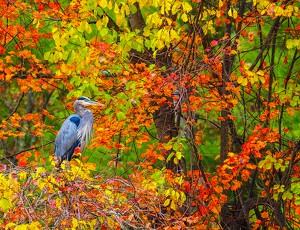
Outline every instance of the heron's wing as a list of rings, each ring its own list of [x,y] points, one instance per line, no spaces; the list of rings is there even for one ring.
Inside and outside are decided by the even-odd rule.
[[[61,158],[61,160],[67,157],[69,161],[75,149],[75,148],[80,145],[79,141],[77,139],[77,131],[80,124],[81,117],[76,114],[72,114],[74,115],[69,116],[62,125],[56,138],[54,152],[57,157]]]
[[[87,109],[82,117],[80,124],[78,128],[78,139],[80,142],[82,149],[83,151],[83,149],[87,143],[91,140],[93,129],[93,115],[91,111]]]

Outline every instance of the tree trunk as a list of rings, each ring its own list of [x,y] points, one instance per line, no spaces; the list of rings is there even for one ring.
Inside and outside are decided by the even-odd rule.
[[[157,131],[158,138],[160,143],[168,143],[172,138],[177,136],[178,132],[175,126],[175,112],[171,105],[173,105],[173,99],[167,97],[167,102],[165,105],[159,106],[159,109],[153,113],[153,118]],[[130,24],[133,31],[138,30],[142,31],[139,33],[142,33],[144,26],[145,28],[145,23],[138,3],[134,3],[138,11],[134,14],[129,14],[129,20]],[[159,68],[164,66],[170,69],[171,63],[171,58],[168,54],[168,50],[169,49],[165,48],[157,53],[156,59],[151,58],[148,63],[155,63]],[[165,160],[166,168],[171,170],[175,173],[180,172],[184,172],[186,175],[186,166],[185,161],[182,157],[178,162],[180,163],[176,164],[175,165],[173,156],[168,162],[166,160],[168,155],[172,153],[172,150],[165,150],[166,154]],[[131,60],[134,64],[139,62],[138,58],[134,57]],[[163,71],[162,75],[167,78],[168,73]],[[148,53],[152,55],[152,50],[147,50]]]

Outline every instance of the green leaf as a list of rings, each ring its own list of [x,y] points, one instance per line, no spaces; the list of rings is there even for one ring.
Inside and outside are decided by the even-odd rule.
[[[159,183],[161,185],[165,183],[165,179],[160,179],[156,181],[158,182],[156,183]]]
[[[261,160],[258,165],[259,168],[262,168],[266,161],[267,160]]]
[[[106,34],[107,36],[108,30],[108,29],[109,28],[105,27],[101,29],[100,33],[103,38]]]
[[[119,120],[123,120],[126,119],[126,114],[123,112],[121,111],[117,113],[117,117]]]
[[[122,104],[119,104],[119,109],[124,112],[126,113],[128,110],[128,108]]]
[[[88,56],[87,55],[88,48],[86,47],[84,47],[81,52],[81,55],[84,57]]]
[[[286,200],[287,196],[287,192],[284,192],[282,196],[282,199],[285,200]]]
[[[281,171],[284,172],[285,170],[288,166],[289,165],[282,165],[281,167]]]
[[[118,99],[128,99],[127,95],[125,93],[121,92],[122,93],[118,93],[117,96]]]
[[[109,114],[109,113],[111,110],[111,108],[107,108],[105,111],[105,114]]]
[[[106,102],[107,105],[110,101],[111,99],[111,96],[108,94],[106,94],[104,95]]]
[[[129,101],[131,100],[127,101],[126,106],[127,106],[127,110],[125,111],[128,111],[128,108],[133,108],[131,101]]]
[[[170,159],[174,156],[175,152],[172,152],[172,153],[168,155],[166,162],[170,161]]]
[[[299,194],[300,190],[299,187],[295,187],[294,189],[291,189],[294,194]]]
[[[78,31],[80,32],[84,32],[85,28],[85,23],[83,20],[77,28]]]
[[[72,50],[67,62],[67,64],[71,66],[72,65],[74,60],[76,56],[76,54],[74,50]]]
[[[271,155],[267,155],[265,158],[265,159],[269,159],[270,160],[274,159]]]
[[[0,201],[0,205],[1,209],[5,212],[9,209],[9,203],[7,199],[1,199]]]
[[[44,58],[45,60],[49,60],[50,54],[49,50],[48,53],[47,51],[44,55]]]
[[[279,163],[275,163],[277,164],[274,164],[276,170],[278,170],[281,166],[281,164]]]
[[[173,150],[177,151],[179,149],[179,145],[176,141],[173,145]]]
[[[284,192],[284,185],[282,185],[280,189],[278,190],[279,194],[280,192]]]
[[[98,16],[102,16],[103,15],[103,11],[102,8],[98,7],[97,6],[97,10],[96,8],[98,15]]]
[[[151,175],[151,178],[157,181],[159,180],[162,173],[162,171],[159,171],[155,172],[155,173]]]
[[[271,169],[272,165],[272,163],[268,163],[267,165],[266,163],[266,169],[269,170]]]
[[[71,51],[67,50],[63,53],[63,60],[67,60],[70,52]]]
[[[295,205],[300,205],[300,200],[296,200],[295,203]]]
[[[273,189],[274,187],[274,191],[275,190],[279,188],[281,186],[277,185],[274,185]]]

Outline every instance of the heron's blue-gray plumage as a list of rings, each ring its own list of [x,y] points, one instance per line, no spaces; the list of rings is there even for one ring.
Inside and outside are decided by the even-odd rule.
[[[70,161],[76,147],[80,147],[82,152],[87,143],[89,142],[92,136],[93,126],[93,114],[90,110],[83,107],[82,105],[86,106],[93,105],[103,105],[96,102],[91,101],[88,97],[80,97],[74,102],[74,106],[76,113],[71,115],[64,121],[56,138],[54,151],[55,155],[58,159],[59,163],[66,159]]]
[[[60,158],[60,161],[64,159],[70,160],[69,154],[70,155],[71,155],[76,147],[80,147],[78,142],[77,142],[77,138],[78,128],[80,124],[81,117],[77,114],[72,114],[64,121],[58,134],[55,141],[55,147],[54,152],[56,156]],[[75,145],[77,144],[77,146],[73,146]]]

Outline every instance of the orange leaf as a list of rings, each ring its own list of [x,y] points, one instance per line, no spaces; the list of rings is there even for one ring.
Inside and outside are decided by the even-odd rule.
[[[262,221],[258,219],[256,220],[255,221],[256,224],[261,224],[262,222]]]
[[[287,113],[291,116],[295,115],[293,114],[295,113],[293,108],[287,108]]]
[[[269,217],[268,214],[265,210],[261,215],[262,218],[266,219],[267,218]],[[300,208],[299,208],[300,209]],[[296,211],[297,211],[297,210]],[[299,211],[300,211],[300,210]]]

